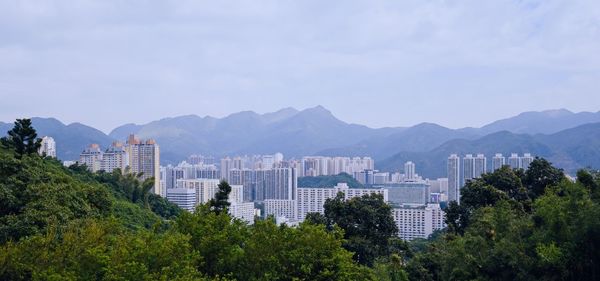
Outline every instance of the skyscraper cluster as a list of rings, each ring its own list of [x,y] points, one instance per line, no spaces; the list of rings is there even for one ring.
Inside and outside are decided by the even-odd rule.
[[[480,178],[482,174],[490,172],[487,168],[487,159],[484,154],[478,154],[475,156],[472,154],[466,154],[462,159],[462,173],[461,170],[461,159],[457,154],[453,154],[448,157],[447,162],[448,188],[448,200],[460,202],[460,188],[470,180]],[[512,153],[508,160],[500,153],[496,153],[492,159],[492,171],[499,169],[503,166],[507,165],[514,169],[527,169],[534,159],[534,158],[530,153],[526,153],[521,157],[516,153]]]
[[[357,177],[356,174],[367,170],[374,170],[374,160],[369,157],[352,157],[354,158],[346,157],[335,157],[313,156],[302,157],[301,164],[300,176],[312,176],[333,175],[337,175],[341,173],[345,173]]]
[[[78,162],[81,166],[85,164],[90,171],[94,172],[102,170],[107,172],[111,172],[116,169],[120,169],[123,172],[142,173],[140,180],[145,180],[150,178],[154,179],[153,193],[160,195],[165,196],[164,190],[161,189],[160,168],[160,153],[158,144],[153,139],[141,140],[130,134],[125,145],[120,142],[113,142],[111,146],[103,152],[98,144],[92,144],[82,151]]]

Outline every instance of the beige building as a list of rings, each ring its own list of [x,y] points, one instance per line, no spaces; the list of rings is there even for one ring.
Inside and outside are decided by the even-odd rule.
[[[154,177],[154,184],[153,193],[163,196],[166,196],[165,192],[161,189],[160,180],[160,156],[159,145],[152,139],[144,140],[140,140],[133,135],[129,135],[127,142],[126,151],[129,157],[129,161],[130,171],[134,173],[143,173],[142,180]]]

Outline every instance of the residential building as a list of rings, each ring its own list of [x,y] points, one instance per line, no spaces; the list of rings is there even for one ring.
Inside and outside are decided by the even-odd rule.
[[[127,152],[125,148],[122,143],[118,142],[114,142],[103,154],[101,164],[101,169],[109,173],[116,169],[120,169],[124,173],[129,165],[129,157]]]
[[[81,165],[86,165],[88,170],[92,172],[96,172],[100,170],[102,161],[103,154],[98,144],[90,144],[86,149],[81,152],[78,164]]]
[[[417,178],[415,176],[416,174],[415,169],[415,165],[413,162],[409,161],[404,164],[404,168],[405,180],[408,181],[413,181]]]
[[[472,154],[466,154],[464,158],[463,159],[463,185],[467,183],[467,181],[468,181],[474,178],[475,159]]]
[[[135,173],[142,173],[141,181],[150,178],[154,178],[154,182],[153,193],[162,196],[166,196],[166,191],[161,190],[160,180],[160,152],[158,144],[152,139],[144,140],[140,140],[133,135],[129,135],[127,142],[126,151],[129,157],[130,172]]]
[[[383,188],[349,188],[346,183],[339,183],[334,187],[321,187],[315,188],[303,187],[299,187],[297,193],[297,218],[299,221],[303,221],[308,213],[313,212],[324,214],[324,204],[327,199],[334,198],[340,192],[344,194],[345,200],[369,194],[381,194],[386,202],[388,201],[388,190]]]
[[[47,136],[43,136],[41,140],[41,145],[38,151],[39,155],[46,156],[55,158],[57,157],[55,140],[51,137]]]
[[[399,231],[399,235],[401,239],[409,241],[418,238],[426,239],[436,230],[443,229],[445,226],[443,218],[444,218],[444,213],[438,204],[428,204],[426,205],[404,205],[393,209],[393,216]]]
[[[532,162],[533,162],[534,158],[530,153],[525,153],[523,157],[520,158],[520,162],[521,168],[527,170]]]
[[[499,169],[503,166],[506,165],[506,158],[500,153],[496,153],[492,160],[492,170],[495,171]]]
[[[508,165],[513,169],[517,169],[521,168],[521,161],[517,153],[512,153],[510,157],[508,159]]]
[[[422,181],[406,181],[398,183],[394,183],[385,185],[385,189],[387,189],[390,204],[394,205],[413,204],[425,204],[429,202],[430,188],[430,184],[426,181],[420,180]]]
[[[177,205],[181,208],[188,211],[193,212],[198,204],[197,203],[197,192],[195,188],[185,187],[179,188],[170,188],[166,189],[166,196],[167,200]]]
[[[273,168],[275,169],[266,170],[264,174],[264,197],[261,199],[269,199],[292,200],[296,200],[297,178],[296,170],[292,168]]]
[[[244,221],[249,224],[253,224],[254,220],[255,213],[254,202],[234,202],[229,206],[228,210],[230,215],[243,221]]]
[[[477,154],[473,161],[473,178],[481,178],[481,174],[482,175],[487,172],[487,159],[484,154]]]
[[[264,213],[265,217],[274,216],[275,218],[284,217],[289,221],[295,221],[297,216],[296,214],[297,206],[297,200],[269,199],[263,201]]]
[[[461,186],[460,181],[460,159],[457,154],[451,154],[447,161],[448,186],[448,201],[456,201],[460,204],[460,190]]]

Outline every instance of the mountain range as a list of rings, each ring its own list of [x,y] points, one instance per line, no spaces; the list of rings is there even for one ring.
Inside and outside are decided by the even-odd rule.
[[[106,148],[114,140],[124,141],[128,135],[133,133],[142,138],[154,138],[161,147],[161,164],[176,163],[185,159],[192,154],[212,155],[217,157],[250,154],[270,154],[281,151],[287,158],[309,155],[342,156],[372,156],[376,161],[376,169],[396,172],[408,160],[415,162],[422,175],[429,177],[445,177],[445,161],[450,153],[485,153],[490,159],[496,151],[504,154],[529,152],[549,159],[558,166],[570,172],[582,167],[600,167],[600,112],[586,112],[574,113],[564,109],[522,113],[516,116],[496,121],[480,128],[451,129],[431,123],[423,123],[410,127],[370,128],[366,126],[346,123],[338,119],[328,110],[320,106],[299,111],[293,108],[286,108],[272,113],[260,114],[250,111],[235,113],[223,118],[189,115],[163,119],[144,124],[125,124],[114,129],[108,135],[96,129],[79,123],[65,124],[53,118],[31,118],[40,136],[47,135],[54,137],[57,143],[58,157],[63,160],[74,160],[89,143],[97,143]],[[0,132],[7,132],[13,124],[0,122]]]

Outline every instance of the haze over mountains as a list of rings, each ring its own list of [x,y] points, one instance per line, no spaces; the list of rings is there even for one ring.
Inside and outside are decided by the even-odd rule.
[[[114,140],[124,141],[128,134],[134,133],[143,138],[155,138],[161,147],[161,160],[163,164],[179,162],[191,154],[213,155],[217,157],[250,154],[270,154],[281,151],[286,157],[299,157],[307,155],[371,156],[376,159],[376,168],[389,171],[399,170],[403,162],[410,160],[417,164],[418,172],[427,177],[445,177],[445,160],[450,153],[484,153],[489,157],[498,152],[506,154],[513,152],[520,153],[528,152],[545,157],[569,172],[585,166],[600,167],[600,112],[593,113],[589,112],[574,113],[563,109],[538,112],[526,112],[517,116],[497,121],[480,128],[449,129],[435,124],[424,123],[409,127],[382,128],[376,129],[341,121],[325,108],[319,106],[299,111],[292,108],[286,108],[273,113],[259,114],[249,111],[239,112],[223,118],[205,117],[190,115],[162,119],[145,124],[126,124],[116,128],[108,135],[94,128],[78,123],[66,125],[53,118],[32,118],[39,135],[49,135],[56,138],[58,157],[63,160],[74,160],[89,143],[98,143],[104,148]],[[0,123],[0,129],[3,134],[12,127],[12,123]]]

